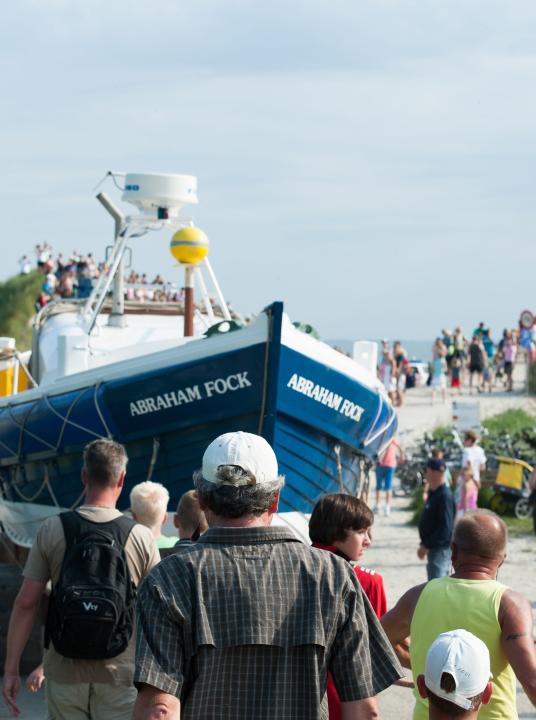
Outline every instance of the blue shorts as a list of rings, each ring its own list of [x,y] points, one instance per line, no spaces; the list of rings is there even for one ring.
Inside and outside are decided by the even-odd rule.
[[[376,491],[388,491],[392,490],[395,473],[395,468],[391,467],[387,467],[378,465],[376,468]]]

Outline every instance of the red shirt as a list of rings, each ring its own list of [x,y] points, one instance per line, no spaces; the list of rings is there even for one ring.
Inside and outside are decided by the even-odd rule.
[[[360,584],[378,618],[380,618],[387,612],[387,604],[385,591],[382,576],[374,571],[354,564],[354,569]],[[328,673],[327,690],[329,713],[329,720],[341,720],[340,700],[332,678],[331,673]],[[333,552],[343,557],[345,556],[334,546],[323,545],[318,543],[313,543],[313,547]]]

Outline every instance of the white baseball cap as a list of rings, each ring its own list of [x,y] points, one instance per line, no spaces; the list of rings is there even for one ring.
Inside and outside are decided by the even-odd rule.
[[[278,480],[278,463],[273,449],[263,437],[247,432],[238,431],[223,434],[214,440],[207,448],[203,456],[202,465],[202,475],[205,480],[216,484],[220,483],[217,474],[218,468],[223,465],[238,466],[248,473],[254,480],[245,477],[233,484],[237,486],[258,485]]]
[[[453,631],[440,634],[429,648],[426,659],[425,674],[425,685],[433,694],[469,711],[472,706],[471,699],[483,692],[492,677],[490,670],[490,658],[488,649],[484,642],[468,631],[462,629],[458,629]],[[455,688],[453,692],[448,692],[441,687],[441,679],[444,672],[451,675],[455,682]]]

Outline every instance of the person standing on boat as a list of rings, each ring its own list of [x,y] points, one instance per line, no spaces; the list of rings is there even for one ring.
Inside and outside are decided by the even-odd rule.
[[[284,480],[278,473],[277,459],[271,447],[262,437],[244,432],[229,432],[215,439],[204,452],[201,470],[193,476],[201,507],[205,512],[210,528],[197,542],[164,559],[143,582],[138,593],[138,630],[135,680],[139,690],[133,720],[194,720],[216,720],[292,718],[327,719],[326,682],[330,671],[341,699],[342,717],[346,720],[371,720],[379,717],[375,695],[402,677],[402,672],[350,565],[339,556],[303,545],[288,528],[271,526]]]
[[[106,659],[85,659],[83,653],[83,625],[80,618],[80,634],[66,639],[77,649],[77,657],[62,655],[56,650],[53,639],[44,657],[44,669],[49,717],[55,720],[130,720],[136,693],[133,683],[134,657],[134,636],[132,635],[124,652]],[[152,534],[148,528],[124,518],[115,507],[123,488],[126,470],[127,456],[124,446],[110,440],[100,439],[92,442],[85,448],[82,481],[86,489],[85,504],[71,515],[79,515],[81,526],[97,526],[96,532],[102,536],[105,528],[118,519],[133,523],[123,549],[131,581],[136,585],[159,560],[158,553]],[[60,582],[67,550],[64,525],[60,516],[52,516],[42,524],[23,571],[24,581],[15,601],[9,624],[3,690],[3,697],[14,716],[20,713],[16,700],[20,688],[19,663],[40,608],[41,599],[48,581],[52,581],[53,589]],[[95,610],[95,603],[86,603],[85,609],[88,613]],[[83,541],[83,534],[79,534],[79,542]]]

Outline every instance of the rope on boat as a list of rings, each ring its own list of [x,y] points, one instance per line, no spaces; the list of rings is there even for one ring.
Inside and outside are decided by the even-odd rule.
[[[21,467],[17,466],[15,470],[15,481],[10,482],[9,485],[23,501],[30,503],[34,502],[41,494],[45,488],[47,489],[55,507],[59,509],[62,507],[59,503],[52,488],[49,475],[49,468],[48,463],[44,463],[44,475],[43,480],[38,490],[31,496],[25,496],[18,486],[17,479],[18,473],[23,471]],[[83,488],[77,500],[71,505],[70,509],[77,508],[85,493],[85,488]]]
[[[42,395],[45,401],[49,410],[64,422],[59,434],[56,446],[48,446],[56,451],[59,449],[67,425],[70,425],[88,434],[92,435],[96,438],[100,438],[103,436],[69,419],[69,417],[76,404],[86,390],[86,387],[71,403],[67,411],[67,414],[64,416],[55,409],[50,401],[48,395]]]
[[[340,456],[341,449],[339,444],[335,444],[333,450],[336,458],[337,476],[339,485],[339,489],[341,493],[345,493],[345,486],[343,481],[342,472],[342,466]]]
[[[151,480],[153,473],[157,460],[160,446],[160,442],[159,438],[155,436],[153,439],[153,448],[147,476],[146,480],[149,481]]]
[[[46,468],[47,467],[45,464],[45,471],[43,480],[39,488],[34,495],[29,497],[24,495],[22,491],[18,488],[17,477],[19,472],[22,472],[22,467],[16,465],[15,472],[15,479],[9,483],[10,486],[23,501],[30,503],[34,502],[48,484],[48,474]]]
[[[14,425],[19,428],[20,432],[19,437],[19,449],[16,456],[19,457],[21,453],[21,450],[23,433],[27,433],[27,434],[48,447],[53,450],[57,448],[52,445],[27,429],[24,424],[19,423],[15,418],[13,414],[13,409],[11,405],[8,405],[7,408],[8,414]]]
[[[363,460],[362,463],[364,466],[364,481],[360,489],[359,498],[368,504],[368,498],[370,487],[370,471],[372,467],[372,463],[368,460]]]
[[[99,405],[98,396],[97,397],[98,390],[102,383],[100,382],[95,385],[94,396],[94,402],[96,410],[109,439],[113,439],[113,435],[110,431],[104,417]]]
[[[25,414],[23,420],[19,422],[13,412],[13,406],[9,404],[6,408],[9,418],[19,430],[18,447],[16,452],[0,440],[0,446],[9,452],[12,457],[20,461],[23,454],[23,443],[25,435],[31,437],[56,454],[59,450],[68,425],[98,439],[104,436],[70,419],[70,415],[88,388],[83,388],[71,402],[65,415],[59,412],[53,405],[48,395],[44,393],[42,397],[49,411],[62,421],[56,444],[52,444],[28,429],[27,424],[35,405]],[[49,475],[49,463],[44,461],[43,479],[37,491],[30,496],[25,495],[20,488],[19,473],[24,472],[24,467],[23,463],[15,466],[14,479],[8,481],[8,485],[18,496],[22,501],[30,503],[34,502],[46,488],[55,506],[61,510],[61,506],[56,498]],[[100,407],[97,393],[101,383],[95,385],[93,396],[94,406],[108,438],[112,440],[113,436],[106,422],[102,411]],[[159,441],[156,437],[153,441],[153,453],[148,478],[151,477],[158,454]],[[72,509],[78,506],[84,495],[86,489],[82,489],[81,494],[71,508]]]

